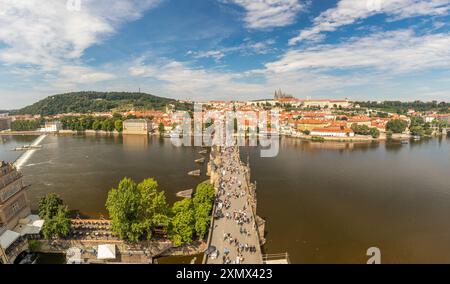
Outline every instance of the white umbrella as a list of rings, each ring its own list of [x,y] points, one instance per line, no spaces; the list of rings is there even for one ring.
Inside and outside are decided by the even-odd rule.
[[[98,248],[97,259],[107,260],[110,259],[115,259],[116,257],[116,249],[115,245],[107,244],[109,245],[99,245]]]

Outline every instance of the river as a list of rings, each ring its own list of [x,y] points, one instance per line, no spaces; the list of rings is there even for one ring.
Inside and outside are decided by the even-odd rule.
[[[279,155],[274,158],[259,158],[259,148],[242,148],[241,153],[244,162],[249,155],[253,180],[257,182],[258,214],[266,219],[267,242],[264,248],[266,253],[289,253],[292,263],[365,263],[368,258],[365,253],[369,247],[378,247],[381,251],[383,263],[450,263],[450,222],[450,138],[434,138],[403,145],[394,142],[365,144],[328,142],[324,143],[314,143],[293,138],[282,138]],[[57,192],[72,209],[79,211],[80,216],[100,217],[106,215],[105,202],[108,190],[116,186],[120,179],[126,176],[139,181],[147,177],[154,177],[165,191],[169,203],[179,200],[175,195],[178,191],[194,188],[196,184],[206,179],[205,173],[206,165],[200,166],[193,162],[200,157],[200,148],[172,146],[169,139],[137,136],[48,136],[41,144],[44,148],[35,152],[22,169],[25,176],[25,182],[31,184],[29,195],[34,210],[40,197],[51,192]],[[20,153],[9,151],[14,147],[30,143],[35,137],[5,136],[0,145],[0,159],[15,160]],[[202,169],[202,177],[196,178],[187,176],[187,172],[198,168]]]

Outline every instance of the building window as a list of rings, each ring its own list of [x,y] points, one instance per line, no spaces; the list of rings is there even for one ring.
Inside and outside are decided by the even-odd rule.
[[[14,203],[12,206],[12,210],[13,214],[16,214],[20,209],[18,202]]]

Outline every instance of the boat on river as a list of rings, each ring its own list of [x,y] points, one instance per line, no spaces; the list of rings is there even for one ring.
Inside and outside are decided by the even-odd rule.
[[[190,176],[200,176],[201,174],[201,170],[193,170],[195,171],[191,171],[187,174]]]
[[[197,159],[196,158],[195,163],[203,164],[205,162],[205,158],[199,158],[201,159]]]
[[[14,148],[13,151],[26,151],[34,149],[41,149],[42,147],[42,145],[25,145],[23,146]]]
[[[176,194],[177,197],[184,198],[191,198],[193,193],[193,189],[191,189],[187,190],[181,191]]]

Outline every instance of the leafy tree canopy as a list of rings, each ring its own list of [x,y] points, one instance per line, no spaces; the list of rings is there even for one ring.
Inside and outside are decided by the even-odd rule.
[[[194,211],[192,201],[191,199],[186,199],[174,203],[172,210],[172,217],[170,229],[170,235],[173,242],[176,246],[181,245],[185,243],[190,243],[193,241],[195,221]]]
[[[51,239],[55,237],[60,238],[65,237],[69,234],[71,226],[71,222],[68,217],[69,213],[67,206],[63,205],[59,205],[56,211],[56,215],[51,218],[44,218],[44,224],[42,229],[42,233],[46,239]]]
[[[214,187],[208,182],[198,184],[193,200],[195,215],[195,230],[196,234],[200,239],[204,238],[208,229],[210,224],[211,214],[215,193]]]
[[[112,231],[121,238],[135,242],[144,239],[151,239],[153,230],[158,226],[166,226],[169,222],[168,215],[168,209],[164,192],[157,192],[158,185],[156,181],[152,179],[148,179],[138,184],[130,179],[126,178],[119,183],[118,189],[113,189],[109,192],[106,204],[112,223]]]
[[[56,194],[52,193],[45,196],[39,202],[38,209],[40,217],[44,219],[44,224],[42,229],[42,233],[46,239],[51,239],[55,237],[61,238],[67,236],[70,230],[71,223],[69,217],[69,211],[66,205],[64,205],[63,200]]]
[[[56,194],[54,192],[43,197],[39,202],[38,206],[39,216],[44,219],[47,218],[52,218],[57,215],[58,210],[59,206],[63,205],[63,200]]]
[[[409,124],[405,121],[400,119],[396,119],[389,121],[386,126],[386,129],[391,131],[394,133],[401,133],[405,131],[408,125]]]

